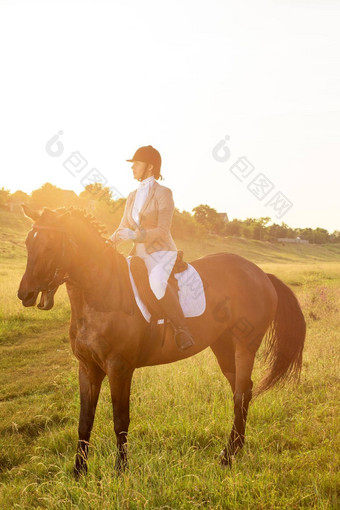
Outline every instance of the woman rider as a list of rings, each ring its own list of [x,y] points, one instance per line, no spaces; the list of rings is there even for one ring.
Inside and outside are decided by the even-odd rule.
[[[179,302],[178,295],[168,283],[168,279],[175,263],[177,255],[177,249],[170,232],[174,208],[174,202],[171,190],[157,182],[160,177],[161,157],[158,151],[150,145],[139,148],[128,162],[132,162],[133,177],[140,182],[139,187],[128,195],[122,219],[118,228],[111,236],[111,240],[115,243],[131,238],[135,243],[129,255],[137,255],[143,259],[147,267],[151,289],[158,300],[164,313],[170,320],[174,328],[177,347],[182,351],[192,346],[195,342],[185,321],[182,309]]]

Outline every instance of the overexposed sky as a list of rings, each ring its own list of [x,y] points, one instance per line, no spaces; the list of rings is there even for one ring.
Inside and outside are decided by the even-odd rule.
[[[189,211],[201,202],[228,214],[230,219],[269,216],[277,223],[284,222],[293,227],[323,227],[332,232],[340,227],[340,0],[278,0],[140,1],[136,0],[104,1],[0,0],[0,149],[1,187],[29,192],[47,182],[79,192],[96,174],[119,195],[125,196],[138,185],[126,160],[139,146],[151,144],[162,154],[162,184],[172,189],[176,207]],[[68,158],[76,151],[81,162],[75,170]],[[61,130],[60,145],[46,144]],[[218,143],[226,137],[226,149],[218,149]]]

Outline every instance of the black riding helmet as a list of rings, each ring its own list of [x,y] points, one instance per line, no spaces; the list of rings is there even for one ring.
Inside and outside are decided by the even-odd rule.
[[[134,155],[132,159],[126,160],[128,162],[133,162],[138,161],[153,165],[153,170],[155,179],[158,179],[160,177],[161,161],[161,157],[159,152],[155,148],[150,145],[138,148]]]

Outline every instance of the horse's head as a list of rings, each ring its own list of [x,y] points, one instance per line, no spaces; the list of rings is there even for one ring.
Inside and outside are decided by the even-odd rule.
[[[39,309],[48,310],[54,306],[54,296],[60,284],[62,283],[67,271],[66,248],[67,238],[65,230],[65,221],[68,213],[62,214],[46,209],[40,214],[27,206],[23,206],[24,214],[34,221],[31,231],[27,234],[26,243],[28,255],[26,269],[21,281],[18,292],[18,297],[22,302],[25,307],[34,306],[41,291],[41,297],[38,305]]]

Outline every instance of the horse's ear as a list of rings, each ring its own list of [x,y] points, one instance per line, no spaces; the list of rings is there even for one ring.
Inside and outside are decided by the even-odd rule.
[[[33,220],[33,221],[37,221],[39,219],[40,215],[38,212],[32,209],[28,206],[24,204],[21,204],[21,206],[26,217],[27,217]]]

